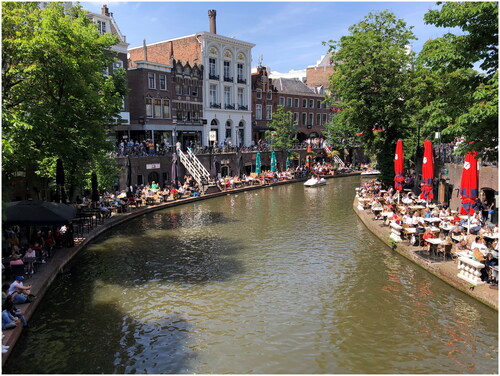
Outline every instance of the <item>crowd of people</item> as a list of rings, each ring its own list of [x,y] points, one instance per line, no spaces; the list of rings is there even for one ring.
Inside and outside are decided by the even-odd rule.
[[[462,256],[484,263],[485,267],[482,271],[481,279],[485,282],[496,285],[498,281],[498,239],[499,233],[497,224],[492,223],[491,209],[494,205],[486,200],[478,200],[475,206],[475,212],[471,215],[461,215],[457,210],[452,210],[445,204],[439,205],[430,203],[418,197],[409,190],[396,192],[392,186],[387,191],[379,181],[373,179],[357,188],[357,197],[359,204],[359,209],[368,210],[373,214],[373,220],[380,220],[387,226],[394,224],[400,226],[402,239],[407,241],[409,245],[425,250],[429,258],[434,257],[440,258],[444,261]]]

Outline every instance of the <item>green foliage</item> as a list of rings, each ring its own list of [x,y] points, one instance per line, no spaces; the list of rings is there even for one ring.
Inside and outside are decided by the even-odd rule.
[[[393,158],[396,140],[406,136],[411,137],[415,134],[412,116],[414,109],[408,105],[412,96],[412,89],[414,54],[406,49],[415,36],[403,20],[396,18],[394,14],[385,11],[380,13],[367,15],[362,21],[349,28],[350,35],[341,37],[340,41],[330,41],[330,51],[333,52],[334,72],[330,79],[330,90],[333,98],[341,98],[336,104],[342,109],[327,126],[329,135],[334,144],[343,139],[350,141],[357,139],[368,153],[376,156],[378,167],[382,173],[381,178],[385,183],[392,183],[393,175]],[[373,129],[382,131],[373,133]],[[362,133],[361,137],[356,135]]]
[[[278,105],[277,111],[272,114],[273,120],[269,123],[269,127],[273,129],[272,131],[266,131],[266,138],[271,140],[273,146],[279,150],[285,150],[290,148],[293,144],[294,137],[296,130],[294,129],[293,116],[292,112],[289,111],[285,111],[283,105]]]
[[[36,3],[5,2],[2,6],[2,97],[2,112],[3,130],[2,134],[3,168],[7,174],[32,168],[41,176],[55,178],[55,160],[59,158],[64,162],[67,185],[75,187],[83,183],[87,174],[110,149],[110,144],[106,140],[108,130],[106,124],[111,124],[120,111],[123,97],[126,93],[125,72],[116,72],[114,76],[106,77],[102,75],[103,70],[116,59],[110,48],[118,42],[117,37],[109,33],[103,35],[99,33],[94,23],[79,6],[66,9],[59,3],[50,3],[46,9],[39,9]]]
[[[448,33],[442,37],[426,42],[418,58],[418,62],[422,75],[432,82],[433,88],[426,93],[426,104],[422,109],[421,114],[424,121],[424,128],[430,130],[441,130],[445,137],[465,137],[466,141],[458,152],[463,154],[473,149],[483,152],[493,159],[497,159],[495,148],[498,143],[498,66],[498,2],[447,2],[449,3],[437,3],[443,6],[438,10],[431,10],[424,17],[426,23],[442,27],[460,27],[465,34],[460,36]],[[478,65],[484,71],[480,73],[473,69],[474,65]]]

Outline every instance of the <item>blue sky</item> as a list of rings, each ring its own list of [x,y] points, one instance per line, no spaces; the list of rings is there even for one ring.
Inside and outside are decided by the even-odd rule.
[[[423,24],[423,16],[428,10],[437,8],[435,2],[268,2],[261,1],[249,2],[213,2],[209,1],[197,2],[186,1],[182,2],[134,2],[104,1],[100,2],[81,2],[84,9],[99,13],[103,3],[106,3],[131,47],[141,46],[145,38],[148,44],[209,30],[208,9],[217,10],[217,34],[257,44],[252,50],[252,66],[257,66],[259,54],[263,56],[263,65],[269,66],[274,71],[287,72],[293,69],[303,69],[316,63],[327,50],[322,41],[337,40],[343,35],[347,35],[349,26],[359,22],[370,12],[376,12],[388,9],[404,20],[413,30],[418,39],[413,42],[413,49],[418,53],[427,39],[437,37],[451,30]]]

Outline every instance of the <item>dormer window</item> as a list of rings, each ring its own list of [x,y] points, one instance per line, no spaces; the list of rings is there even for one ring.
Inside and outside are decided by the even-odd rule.
[[[107,22],[98,20],[97,23],[99,32],[102,34],[105,34],[107,31],[106,27],[106,23]]]

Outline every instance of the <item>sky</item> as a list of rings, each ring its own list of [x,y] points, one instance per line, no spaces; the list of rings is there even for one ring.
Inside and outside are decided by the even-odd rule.
[[[252,51],[252,67],[257,66],[261,54],[264,66],[270,67],[272,71],[284,73],[293,69],[300,70],[314,64],[328,51],[328,47],[323,45],[322,41],[339,40],[341,36],[349,34],[348,28],[362,20],[369,12],[379,12],[387,9],[406,22],[408,26],[413,26],[413,31],[418,39],[412,43],[413,50],[419,52],[426,40],[438,37],[451,30],[424,24],[423,17],[428,10],[438,8],[435,2],[407,2],[403,1],[387,2],[363,2],[359,1],[339,2],[328,1],[316,2],[270,2],[264,1],[244,2],[230,1],[226,2],[192,1],[175,2],[171,1],[116,1],[105,0],[98,2],[80,2],[84,9],[100,14],[102,5],[106,3],[121,31],[125,35],[130,48],[142,46],[144,38],[148,44],[185,36],[209,30],[208,10],[213,9],[217,10],[217,34],[256,44]]]

